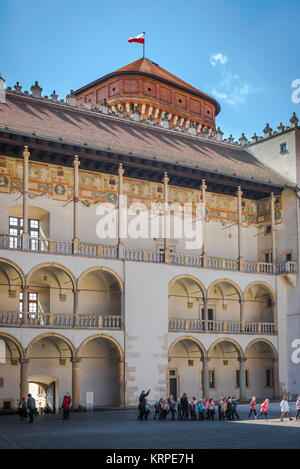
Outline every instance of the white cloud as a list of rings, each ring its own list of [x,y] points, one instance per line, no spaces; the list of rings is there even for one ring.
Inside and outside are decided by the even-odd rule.
[[[228,61],[228,57],[225,55],[221,53],[218,53],[214,55],[212,53],[210,56],[210,61],[211,65],[216,66],[219,62],[219,64],[223,65]]]
[[[242,80],[238,74],[235,74],[226,68],[226,62],[228,61],[228,57],[221,53],[217,53],[219,54],[213,55],[211,53],[210,62],[214,67],[217,63],[221,65],[221,67],[219,67],[220,79],[219,83],[212,88],[211,93],[215,98],[222,100],[233,106],[239,105],[244,103],[249,95],[259,93],[263,90],[263,87],[255,87],[246,82]]]

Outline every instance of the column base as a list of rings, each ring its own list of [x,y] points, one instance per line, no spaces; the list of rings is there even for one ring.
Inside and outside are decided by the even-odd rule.
[[[22,237],[22,250],[29,250],[29,234],[24,234],[23,232]]]
[[[209,258],[207,253],[205,252],[203,252],[202,255],[202,264],[203,268],[207,268],[208,266],[208,260]]]
[[[119,242],[118,247],[118,258],[123,260],[124,258],[125,260],[125,247],[123,242]]]
[[[79,238],[73,238],[73,254],[79,254],[80,250],[80,242]]]
[[[164,251],[164,262],[168,264],[172,263],[171,262],[171,253],[169,249],[167,247]]]
[[[245,272],[243,271],[245,271],[245,260],[243,258],[239,258],[239,271]]]

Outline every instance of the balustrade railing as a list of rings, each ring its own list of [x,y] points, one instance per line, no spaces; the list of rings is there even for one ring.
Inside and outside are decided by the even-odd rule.
[[[277,267],[277,265],[272,263],[261,262],[251,261],[245,261],[245,272],[252,273],[264,273],[271,274],[276,273]]]
[[[80,245],[80,249],[79,254],[82,255],[92,257],[98,257],[98,245],[94,244],[86,243],[82,243],[81,241]]]
[[[9,312],[11,311],[7,312],[0,312],[0,326],[19,326],[22,322],[22,313],[13,311],[14,312]]]
[[[22,326],[26,327],[65,328],[89,328],[112,329],[121,329],[123,324],[122,320],[122,316],[118,315],[96,314],[81,314],[75,315],[72,313],[45,313],[41,312],[35,313],[5,312],[0,312],[0,326],[6,326],[17,327]]]
[[[207,328],[204,320],[173,318],[169,320],[169,331],[174,332],[203,332],[224,333],[265,334],[275,334],[276,332],[274,323],[256,322],[243,322],[237,321],[215,320],[207,320]]]
[[[239,264],[238,260],[234,259],[225,258],[213,257],[209,256],[208,259],[208,268],[218,270],[228,270],[235,271],[239,270]]]
[[[125,248],[125,258],[126,260],[137,261],[141,261],[157,263],[162,263],[164,260],[164,252],[163,252],[159,250],[149,250],[138,248]]]
[[[0,237],[0,248],[5,249],[15,249],[19,250],[22,249],[22,240],[20,236],[5,235],[1,234]]]
[[[189,254],[177,253],[172,252],[171,255],[171,264],[180,265],[185,265],[189,266],[202,267],[203,263],[202,256],[198,256]]]
[[[280,263],[270,263],[255,261],[250,261],[244,260],[242,270],[248,273],[274,274],[297,273],[297,263],[294,261],[287,261]],[[30,237],[27,250],[34,252],[38,252],[73,255],[73,241],[67,241],[51,240],[44,238],[40,238]],[[105,245],[81,242],[79,244],[79,255],[96,258],[102,258],[117,259],[119,256],[119,250],[117,246]],[[164,263],[164,251],[158,250],[152,250],[126,247],[124,251],[125,253],[125,260],[143,262]],[[239,261],[236,259],[209,256],[205,267],[210,269],[224,271],[240,271]],[[180,253],[170,252],[170,263],[179,266],[203,267],[203,260],[202,256]],[[0,234],[0,249],[11,249],[22,250],[22,237],[4,234]]]

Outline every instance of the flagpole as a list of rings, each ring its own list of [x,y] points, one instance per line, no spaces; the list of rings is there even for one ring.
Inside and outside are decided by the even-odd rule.
[[[145,56],[145,32],[143,32],[144,36],[143,49],[143,59]]]

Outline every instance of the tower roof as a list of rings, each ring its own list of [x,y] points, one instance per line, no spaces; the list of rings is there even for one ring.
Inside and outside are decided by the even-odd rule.
[[[183,89],[192,93],[200,96],[212,102],[216,108],[216,116],[219,113],[221,108],[219,103],[213,98],[174,75],[150,60],[146,58],[141,58],[102,77],[82,87],[75,91],[76,95],[114,76],[124,74],[139,74],[149,76],[174,85],[179,88]]]
[[[153,62],[146,58],[142,58],[129,64],[115,71],[118,72],[126,72],[124,71],[138,72],[150,74],[168,81],[180,86],[182,86],[190,90],[203,94],[202,92],[189,84],[183,80],[172,74],[157,64]]]

